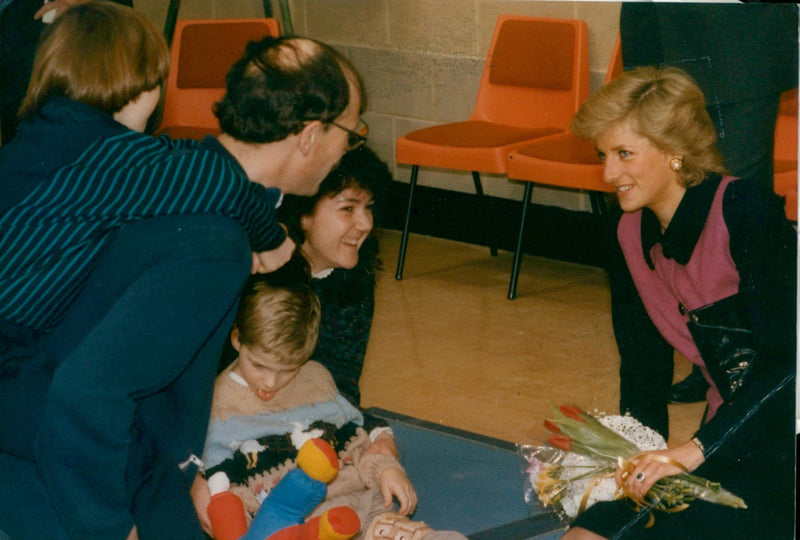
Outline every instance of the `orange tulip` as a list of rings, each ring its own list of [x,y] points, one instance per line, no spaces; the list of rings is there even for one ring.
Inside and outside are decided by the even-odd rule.
[[[553,435],[547,439],[547,443],[554,447],[558,448],[565,451],[571,451],[571,440],[567,435],[558,435]]]
[[[553,433],[559,434],[562,433],[561,430],[558,425],[554,422],[550,420],[544,420],[544,428]]]
[[[583,412],[580,408],[572,406],[567,405],[563,405],[558,408],[565,416],[574,420],[584,423],[586,423],[586,420],[583,416]]]

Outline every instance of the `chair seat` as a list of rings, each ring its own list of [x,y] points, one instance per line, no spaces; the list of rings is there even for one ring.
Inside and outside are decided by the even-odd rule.
[[[396,141],[396,159],[398,163],[472,171],[476,170],[493,173],[505,173],[508,152],[535,139],[562,132],[564,129],[553,127],[523,128],[481,121],[468,120],[425,128],[409,133]]]
[[[526,181],[569,188],[603,192],[614,192],[613,187],[603,181],[603,168],[592,141],[578,137],[568,132],[537,140],[524,145],[510,154],[507,174],[510,179]]]

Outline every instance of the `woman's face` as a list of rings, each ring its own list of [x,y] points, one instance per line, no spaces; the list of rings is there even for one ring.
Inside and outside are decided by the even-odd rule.
[[[625,120],[598,136],[595,141],[598,154],[604,165],[604,181],[612,185],[616,191],[621,208],[628,213],[645,207],[650,208],[658,217],[663,229],[668,225],[684,194],[686,189],[681,183],[678,173],[672,170],[669,165],[670,159],[681,156],[667,154],[654,146],[649,139],[636,133],[632,128],[629,120]]]
[[[358,262],[358,251],[373,228],[373,197],[370,192],[356,188],[348,188],[337,194],[321,198],[310,215],[301,217],[301,226],[305,234],[303,250],[310,263],[313,274],[332,268],[354,268]]]

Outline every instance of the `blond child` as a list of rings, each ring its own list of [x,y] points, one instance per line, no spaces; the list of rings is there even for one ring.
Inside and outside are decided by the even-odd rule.
[[[216,378],[210,424],[203,459],[205,476],[224,471],[231,481],[231,490],[241,498],[248,513],[254,514],[263,500],[287,472],[297,467],[297,451],[308,438],[319,437],[330,443],[339,455],[340,469],[338,476],[329,484],[326,499],[311,515],[316,516],[335,506],[347,506],[356,511],[364,527],[356,538],[392,539],[410,533],[412,538],[464,539],[460,533],[433,531],[422,522],[412,522],[406,517],[416,509],[417,495],[397,457],[390,429],[385,425],[373,425],[337,391],[333,378],[322,365],[308,359],[316,346],[320,314],[319,302],[314,293],[304,285],[274,287],[261,280],[252,280],[245,289],[230,340],[240,356]],[[209,525],[206,510],[209,495],[206,483],[200,477],[191,491],[202,523]],[[397,502],[397,512],[391,508],[394,498]]]

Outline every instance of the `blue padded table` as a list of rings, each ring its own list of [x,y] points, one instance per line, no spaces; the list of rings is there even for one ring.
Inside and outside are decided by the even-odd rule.
[[[418,494],[419,502],[413,519],[423,521],[435,529],[460,531],[472,540],[554,540],[560,538],[564,531],[559,521],[538,504],[529,506],[524,500],[523,461],[513,443],[447,427],[377,408],[369,408],[367,412],[388,422],[394,431],[400,451],[400,458]]]

